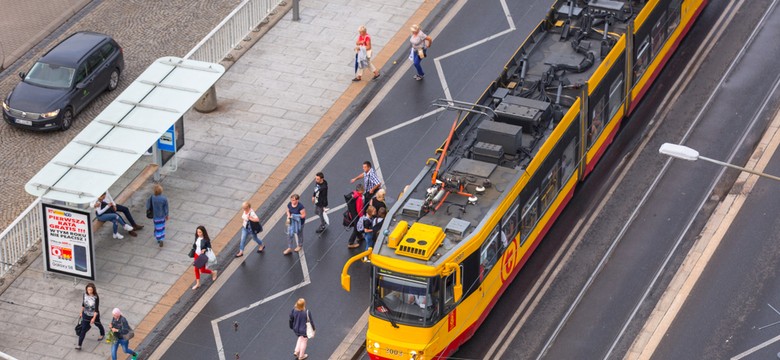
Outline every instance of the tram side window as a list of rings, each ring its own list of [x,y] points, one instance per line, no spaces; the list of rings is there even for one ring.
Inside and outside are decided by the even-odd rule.
[[[634,79],[639,79],[645,72],[650,61],[650,38],[646,37],[638,48],[636,60],[634,68]]]
[[[623,94],[623,74],[621,73],[610,86],[609,101],[609,119],[612,119],[619,109],[622,104],[624,99]]]
[[[681,6],[682,0],[672,0],[670,5],[668,14],[667,37],[671,35],[676,29],[680,22],[681,10]]]
[[[666,39],[666,31],[667,27],[666,21],[667,17],[666,12],[664,12],[653,27],[651,31],[652,41],[652,53],[653,59],[658,54],[664,43]]]
[[[521,241],[520,246],[522,246],[527,239],[534,227],[538,219],[538,199],[539,197],[538,190],[536,190],[526,204],[524,205],[522,214],[521,223]]]
[[[564,181],[568,181],[568,180],[573,173],[576,166],[575,162],[576,146],[576,139],[572,139],[571,141],[564,151],[562,158],[563,177]]]
[[[501,244],[502,251],[507,248],[509,243],[517,236],[518,230],[518,218],[517,213],[519,206],[519,199],[515,201],[515,202],[507,213],[504,217],[502,221]]]
[[[604,119],[605,115],[606,105],[604,96],[599,101],[595,103],[592,112],[592,117],[588,132],[588,147],[590,148],[598,137],[603,129],[605,121]]]
[[[555,199],[558,193],[560,180],[560,161],[557,159],[552,168],[548,173],[544,179],[542,185],[542,190],[543,190],[541,199],[542,211],[548,209]]]
[[[453,272],[453,273],[446,277],[444,281],[445,285],[444,290],[444,299],[445,311],[447,312],[455,307],[454,294],[454,287],[456,283],[456,278],[457,272]],[[463,273],[463,265],[460,265],[461,269],[461,274]],[[461,282],[462,284],[463,279],[461,275]]]
[[[483,281],[485,277],[490,271],[498,259],[500,250],[499,235],[499,226],[496,227],[489,237],[487,241],[483,243],[480,253],[480,281]]]

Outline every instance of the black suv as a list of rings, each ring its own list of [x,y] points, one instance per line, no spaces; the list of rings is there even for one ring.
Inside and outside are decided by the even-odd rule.
[[[79,32],[70,36],[50,50],[33,65],[29,72],[19,74],[22,80],[3,101],[3,117],[9,124],[34,130],[67,130],[72,124],[74,116],[105,90],[113,91],[118,85],[120,76],[125,67],[122,49],[112,38],[106,35],[92,32]]]

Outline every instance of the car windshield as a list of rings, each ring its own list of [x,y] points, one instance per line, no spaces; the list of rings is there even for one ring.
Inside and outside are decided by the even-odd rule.
[[[61,66],[38,62],[31,68],[24,80],[24,81],[32,84],[46,87],[59,88],[70,88],[74,77],[75,69]]]
[[[379,317],[385,317],[389,320],[415,325],[429,326],[435,323],[439,315],[439,296],[437,282],[438,278],[434,279],[390,273],[391,272],[378,268],[375,273],[374,302],[372,313]]]

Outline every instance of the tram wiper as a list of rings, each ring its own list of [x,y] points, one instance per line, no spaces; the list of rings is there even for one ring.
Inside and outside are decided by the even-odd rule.
[[[392,311],[390,307],[388,307],[384,301],[374,293],[373,294],[373,298],[378,302],[380,306],[386,310],[387,317],[391,324],[394,328],[399,328],[395,320],[394,312]]]

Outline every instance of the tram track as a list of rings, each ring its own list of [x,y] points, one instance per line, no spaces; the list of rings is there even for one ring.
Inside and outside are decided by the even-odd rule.
[[[638,157],[643,152],[652,136],[661,125],[674,104],[691,81],[743,4],[744,0],[738,2],[730,3],[723,12],[682,73],[687,75],[679,78],[672,87],[675,91],[671,92],[662,100],[661,105],[652,117],[647,134],[630,158],[623,158],[618,165],[619,173],[604,199],[594,205],[590,216],[579,220],[552,259],[544,269],[508,322],[483,358],[488,359],[502,359],[510,345],[549,290],[553,281],[568,261],[598,216]],[[546,340],[542,349],[538,354],[537,359],[543,358],[550,347],[554,342],[583,297],[599,274],[615,248],[635,218],[636,213],[653,190],[668,168],[668,161],[663,170],[655,177],[649,190],[645,193],[642,201],[634,208],[634,213],[624,225],[619,234],[612,241],[608,250],[582,287],[574,301],[570,305],[550,336]],[[612,356],[615,348],[624,335],[629,323],[633,320],[639,307],[644,301],[685,234],[696,217],[695,212],[687,225],[651,282],[646,288],[644,294],[623,326],[618,336],[612,343],[604,358]],[[741,60],[746,48],[752,44],[752,40],[760,27],[760,24],[751,36],[751,41],[746,42],[715,89],[710,95],[710,101],[736,64]],[[776,78],[772,92],[764,98],[762,107],[753,115],[753,124],[760,114],[777,88],[778,83]],[[697,119],[689,128],[681,143],[687,138],[698,121]],[[707,194],[711,193],[720,176],[713,182]],[[732,157],[739,145],[737,144],[731,154]],[[774,8],[774,3],[764,15]],[[706,201],[706,196],[698,208]],[[745,142],[742,136],[740,143]]]

